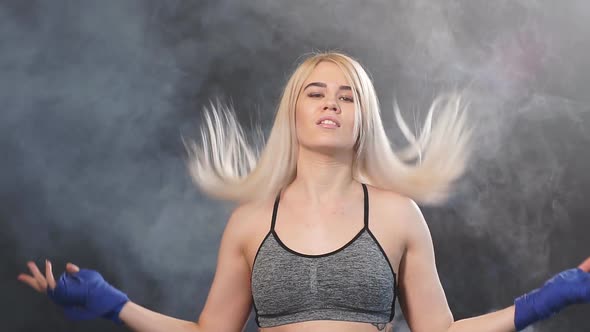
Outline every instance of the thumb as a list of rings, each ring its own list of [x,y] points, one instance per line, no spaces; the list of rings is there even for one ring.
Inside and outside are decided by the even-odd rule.
[[[590,257],[588,257],[583,263],[578,266],[579,268],[585,272],[590,272]]]
[[[67,272],[72,273],[76,273],[80,271],[79,267],[71,263],[67,263],[66,266],[66,268]]]

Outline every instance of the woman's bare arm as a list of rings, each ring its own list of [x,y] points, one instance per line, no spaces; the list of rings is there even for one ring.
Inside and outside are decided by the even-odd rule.
[[[590,303],[590,257],[576,268],[567,269],[555,275],[540,287],[516,298],[513,305],[498,311],[470,318],[454,321],[437,273],[431,236],[426,223],[417,205],[410,200],[397,206],[395,212],[406,222],[406,248],[400,264],[400,304],[410,328],[413,332],[513,332],[539,321],[550,317],[571,304]]]
[[[129,301],[124,306],[120,313],[120,318],[131,330],[139,332],[161,332],[165,331],[188,332],[203,332],[196,322],[181,320],[155,312]]]
[[[510,332],[515,331],[514,320],[514,305],[510,306],[510,307],[494,312],[475,317],[459,320],[454,322],[446,332],[470,332],[474,331],[489,332]]]
[[[405,316],[412,331],[421,332],[510,332],[515,331],[514,318],[514,306],[480,316],[455,321],[449,308],[436,268],[432,239],[427,225],[418,206],[413,201],[409,201],[398,209],[398,213],[403,213],[404,220],[408,220],[408,245],[400,267],[402,293],[400,297],[400,303]]]
[[[238,332],[242,331],[251,310],[250,269],[244,254],[244,245],[247,234],[247,220],[252,217],[250,212],[244,212],[244,208],[239,208],[234,211],[225,228],[220,245],[215,276],[204,308],[197,322],[178,319],[155,312],[129,301],[123,307],[119,313],[119,317],[127,327],[138,332],[167,332],[171,331],[188,332]],[[43,275],[34,262],[28,262],[28,266],[31,271],[31,275],[21,273],[17,279],[27,284],[38,292],[47,295],[47,288],[55,289],[56,283],[52,270],[51,262],[46,261],[45,275]],[[69,273],[76,273],[81,270],[75,265],[68,262],[65,269]]]
[[[139,332],[216,332],[220,331],[235,332],[242,331],[251,310],[250,268],[243,251],[246,236],[247,218],[252,218],[252,211],[248,211],[249,208],[243,206],[237,208],[232,214],[224,230],[219,250],[215,275],[204,307],[197,322],[181,320],[157,313],[131,302],[126,303],[121,312],[120,317],[125,324],[133,330]]]

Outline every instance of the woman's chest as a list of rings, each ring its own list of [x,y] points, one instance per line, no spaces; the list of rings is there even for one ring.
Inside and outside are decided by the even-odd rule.
[[[399,270],[399,265],[405,249],[405,238],[402,225],[389,218],[380,214],[376,211],[368,214],[369,220],[365,220],[363,213],[350,212],[346,214],[327,216],[322,219],[302,213],[293,213],[289,217],[277,218],[273,229],[271,229],[271,218],[254,223],[251,234],[245,244],[244,253],[251,272],[258,253],[268,247],[272,247],[283,259],[291,257],[296,260],[302,257],[312,260],[324,258],[330,256],[336,258],[338,253],[344,259],[353,259],[351,255],[363,255],[364,250],[366,255],[384,255],[396,274]]]

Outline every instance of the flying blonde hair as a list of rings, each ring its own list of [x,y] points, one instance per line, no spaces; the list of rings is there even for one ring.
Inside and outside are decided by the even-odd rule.
[[[353,167],[353,178],[376,187],[397,192],[423,204],[439,204],[445,201],[451,193],[452,185],[464,172],[469,157],[471,129],[466,126],[465,108],[458,94],[441,95],[434,100],[428,112],[420,134],[416,137],[402,118],[397,104],[394,108],[397,124],[409,144],[402,150],[394,152],[383,126],[378,99],[372,81],[359,62],[347,55],[336,52],[312,54],[297,67],[287,82],[280,100],[272,129],[266,143],[262,146],[248,143],[244,132],[231,108],[219,102],[206,109],[201,130],[201,146],[193,141],[184,142],[189,154],[188,167],[193,180],[204,193],[216,198],[239,202],[244,202],[273,198],[295,178],[298,146],[295,127],[295,106],[304,82],[316,66],[323,61],[333,62],[341,68],[351,85],[355,98],[355,117],[354,132],[357,137]],[[432,119],[436,113],[436,122]]]

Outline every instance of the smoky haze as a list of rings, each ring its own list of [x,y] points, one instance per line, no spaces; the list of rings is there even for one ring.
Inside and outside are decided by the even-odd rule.
[[[181,137],[197,137],[203,107],[216,97],[232,103],[246,129],[254,137],[255,122],[268,134],[283,84],[302,56],[316,50],[341,50],[359,59],[371,74],[381,101],[383,118],[395,146],[403,146],[391,109],[395,98],[406,120],[418,126],[435,95],[459,88],[472,103],[468,115],[477,129],[474,136],[474,157],[465,177],[457,184],[457,194],[444,206],[422,208],[433,236],[439,274],[456,320],[508,307],[516,296],[535,288],[558,271],[575,266],[590,254],[588,242],[589,147],[590,57],[590,4],[586,1],[527,1],[523,0],[401,1],[239,1],[30,1],[4,0],[0,2],[0,224],[3,262],[1,311],[6,331],[79,331],[126,330],[105,321],[69,322],[48,300],[15,280],[29,259],[42,264],[45,258],[52,260],[57,275],[68,261],[96,270],[136,302],[158,312],[188,320],[197,319],[206,298],[214,272],[220,237],[232,206],[203,196],[192,184],[185,166],[187,157]],[[589,331],[588,306],[575,306],[526,331]],[[398,308],[396,331],[409,331]],[[256,331],[252,315],[245,330]]]

